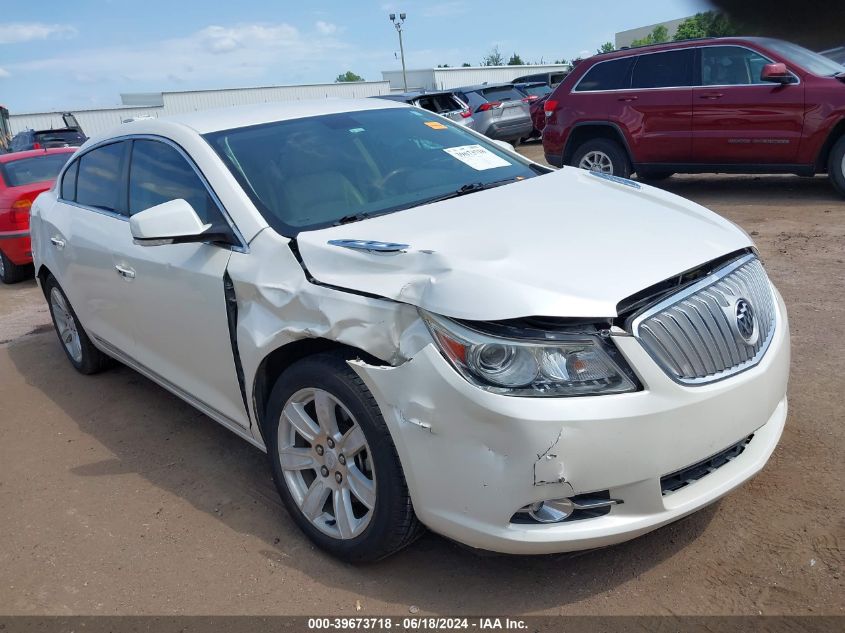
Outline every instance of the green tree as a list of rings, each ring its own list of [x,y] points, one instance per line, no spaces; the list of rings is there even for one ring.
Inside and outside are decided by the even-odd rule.
[[[597,54],[607,53],[611,52],[615,50],[614,44],[608,41],[601,45],[597,50]]]
[[[708,12],[699,13],[692,17],[685,20],[679,26],[674,38],[675,41],[700,37],[725,37],[739,35],[739,28],[732,22],[728,16],[722,13],[714,11],[706,11]]]
[[[467,62],[463,62],[465,63],[462,63],[462,67],[471,67],[471,64]]]
[[[660,24],[655,27],[646,37],[634,40],[631,45],[634,46],[642,46],[667,42],[669,39],[668,29],[664,25]]]
[[[554,61],[554,64],[566,64],[570,63],[564,58],[562,58],[562,59]]]
[[[480,65],[485,66],[499,66],[504,65],[504,59],[502,55],[499,50],[498,46],[494,46],[491,50],[482,60]]]
[[[447,64],[441,64],[443,65],[438,64],[437,68],[449,68],[451,67]]]
[[[355,82],[364,81],[363,77],[358,75],[351,71],[346,71],[346,73],[338,75],[335,81],[336,83],[345,82]]]
[[[507,65],[524,65],[524,63],[520,56],[519,56],[515,51],[509,60],[508,59]]]

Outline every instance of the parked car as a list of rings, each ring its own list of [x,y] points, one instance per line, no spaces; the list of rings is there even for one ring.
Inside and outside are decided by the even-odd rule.
[[[469,106],[463,102],[452,91],[428,92],[418,92],[396,93],[381,95],[373,98],[385,99],[402,102],[431,111],[446,117],[462,125],[471,127],[474,122]]]
[[[547,121],[542,138],[547,161],[555,165],[574,165],[624,177],[635,171],[641,179],[660,179],[677,172],[793,173],[807,176],[827,171],[834,185],[845,195],[845,66],[791,43],[769,38],[715,38],[629,49],[592,57],[578,65],[545,102]]]
[[[544,103],[548,96],[552,92],[552,88],[546,83],[513,83],[514,87],[524,95],[529,105],[529,112],[533,127],[532,131],[528,138],[539,138],[545,123]]]
[[[552,92],[552,88],[547,83],[537,82],[532,83],[515,83],[512,85],[530,101],[534,101],[546,96]]]
[[[545,83],[549,85],[553,88],[556,87],[564,80],[571,70],[565,71],[556,71],[532,74],[518,77],[511,81],[514,83],[535,83],[533,82]]]
[[[482,84],[484,85],[464,87],[455,89],[455,95],[470,107],[474,120],[472,128],[490,138],[516,144],[523,138],[529,136],[533,128],[528,105],[524,95],[510,84]]]
[[[10,152],[17,152],[38,149],[77,147],[85,143],[86,137],[80,130],[72,128],[60,128],[48,130],[27,130],[20,132],[13,137],[10,146]]]
[[[769,280],[748,235],[731,222],[677,196],[631,181],[577,169],[549,170],[466,128],[398,102],[364,99],[267,104],[127,123],[108,136],[87,142],[61,173],[56,187],[39,195],[31,213],[36,271],[67,359],[78,371],[91,375],[118,358],[267,453],[274,481],[294,521],[320,548],[353,561],[378,559],[412,543],[423,526],[473,547],[512,553],[546,553],[598,547],[630,539],[689,514],[730,492],[764,467],[785,426],[790,333],[784,304]],[[749,494],[744,503],[765,505],[765,499]]]
[[[16,283],[32,275],[32,257],[29,233],[29,215],[32,202],[41,192],[50,188],[60,170],[75,149],[54,149],[20,152],[0,155],[0,281],[6,284]]]

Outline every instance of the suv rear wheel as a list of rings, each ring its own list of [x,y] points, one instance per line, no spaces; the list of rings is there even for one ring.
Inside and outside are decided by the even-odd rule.
[[[587,141],[578,147],[573,155],[570,165],[580,168],[626,178],[630,177],[631,167],[626,152],[619,143],[605,138],[595,138]]]
[[[829,157],[828,166],[828,172],[831,182],[840,194],[845,195],[845,134],[834,144]]]

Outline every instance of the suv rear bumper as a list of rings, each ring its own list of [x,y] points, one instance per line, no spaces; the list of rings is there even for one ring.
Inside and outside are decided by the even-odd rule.
[[[492,123],[483,133],[491,139],[500,140],[519,139],[529,136],[533,130],[533,124],[529,117],[524,119],[512,120]]]

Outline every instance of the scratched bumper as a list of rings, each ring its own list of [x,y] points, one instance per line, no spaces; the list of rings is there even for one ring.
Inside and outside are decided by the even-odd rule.
[[[597,547],[627,540],[684,516],[718,499],[754,475],[765,465],[781,434],[787,413],[786,391],[789,363],[789,332],[783,304],[778,296],[779,314],[775,336],[765,357],[756,367],[726,380],[702,386],[686,387],[671,381],[632,337],[616,337],[618,347],[639,375],[645,390],[636,393],[578,398],[527,398],[502,396],[483,391],[464,381],[430,344],[401,367],[377,367],[358,362],[351,363],[376,397],[397,447],[418,518],[432,530],[474,547],[510,553],[549,553]],[[555,524],[531,525],[509,522],[516,510],[534,502],[605,490],[623,502],[605,516]],[[659,478],[711,457],[753,433],[754,437],[739,457],[677,492],[663,496]]]

